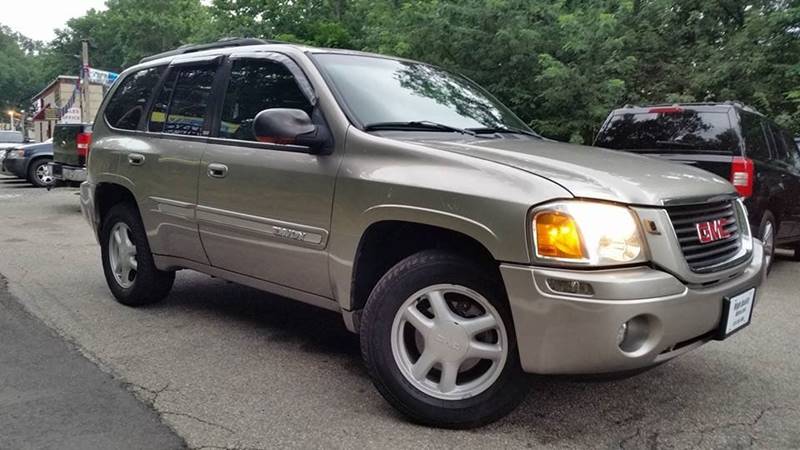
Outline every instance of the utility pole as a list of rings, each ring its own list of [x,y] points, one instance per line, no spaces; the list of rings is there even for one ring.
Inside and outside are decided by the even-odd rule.
[[[88,39],[81,39],[81,63],[80,86],[80,99],[81,123],[87,123],[88,112],[90,99],[89,94],[89,43]]]

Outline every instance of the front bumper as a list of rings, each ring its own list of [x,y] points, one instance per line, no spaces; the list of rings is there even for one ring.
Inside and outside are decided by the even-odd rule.
[[[6,172],[14,175],[20,178],[27,178],[26,168],[26,164],[27,160],[22,158],[6,158],[3,162],[4,167]]]
[[[763,278],[763,252],[760,244],[755,240],[752,261],[736,276],[706,287],[687,286],[671,274],[648,267],[588,271],[555,269],[506,264],[500,266],[511,306],[522,367],[526,372],[541,374],[594,374],[625,371],[656,365],[695,348],[712,339],[721,321],[724,297],[736,295],[758,286]],[[624,352],[617,344],[618,331],[623,323],[642,314],[649,319],[650,333],[642,346],[634,352]],[[580,297],[554,292],[547,284],[548,279],[581,280],[594,286],[594,297]]]
[[[56,180],[63,181],[84,182],[87,178],[87,169],[84,167],[71,166],[58,163],[49,163],[51,170],[51,172]]]

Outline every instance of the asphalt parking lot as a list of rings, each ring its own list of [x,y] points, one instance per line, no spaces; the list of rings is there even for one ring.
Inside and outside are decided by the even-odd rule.
[[[103,280],[98,247],[79,211],[77,189],[36,190],[20,180],[0,176],[0,274],[7,279],[9,295],[97,366],[146,405],[191,448],[657,448],[800,448],[800,264],[780,257],[766,285],[761,288],[752,326],[724,342],[716,342],[637,377],[612,382],[530,377],[531,392],[520,408],[508,417],[488,427],[470,431],[444,431],[408,424],[374,390],[361,363],[357,337],[348,333],[338,315],[189,271],[179,272],[173,293],[161,304],[136,310],[115,304]],[[5,398],[0,391],[0,436],[9,414],[3,414]],[[23,351],[0,343],[0,352]],[[30,419],[48,425],[44,416]],[[0,389],[13,389],[0,379]]]

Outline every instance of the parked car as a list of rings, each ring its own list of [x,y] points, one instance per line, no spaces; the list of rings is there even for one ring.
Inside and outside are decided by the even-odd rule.
[[[795,258],[800,259],[800,161],[792,135],[758,112],[739,103],[713,103],[640,106],[629,106],[613,111],[603,125],[595,142],[597,146],[648,155],[696,166],[728,179],[733,183],[748,209],[750,224],[756,235],[764,243],[767,271],[771,267],[775,246],[784,246],[795,250]]]
[[[20,178],[26,179],[32,184],[38,187],[49,187],[54,181],[49,165],[52,160],[53,154],[53,148],[52,139],[42,143],[28,144],[8,150],[5,162],[6,167],[9,172]]]
[[[50,165],[50,171],[57,182],[64,183],[75,182],[79,183],[86,180],[86,162],[92,130],[91,124],[74,124],[57,124],[54,129],[53,140],[54,144],[53,151],[53,161]]]
[[[14,131],[0,130],[0,173],[9,174],[5,166],[5,160],[7,151],[24,143],[25,141],[22,132]]]
[[[762,245],[751,237],[743,205],[731,183],[706,171],[640,156],[544,140],[484,89],[458,75],[430,65],[373,54],[244,40],[181,49],[146,59],[125,71],[102,103],[94,123],[87,181],[81,185],[81,206],[101,245],[103,273],[116,300],[133,307],[161,300],[170,292],[177,269],[192,269],[341,313],[348,330],[360,333],[362,355],[375,386],[391,404],[414,421],[441,427],[474,427],[502,417],[523,399],[529,383],[523,373],[556,374],[615,373],[653,367],[714,339],[724,339],[748,324],[763,271]]]

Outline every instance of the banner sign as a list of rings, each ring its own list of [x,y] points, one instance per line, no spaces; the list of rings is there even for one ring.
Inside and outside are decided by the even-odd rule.
[[[111,86],[117,78],[119,74],[117,73],[106,71],[90,68],[88,68],[88,74],[89,82],[95,84],[101,84],[107,86]]]

